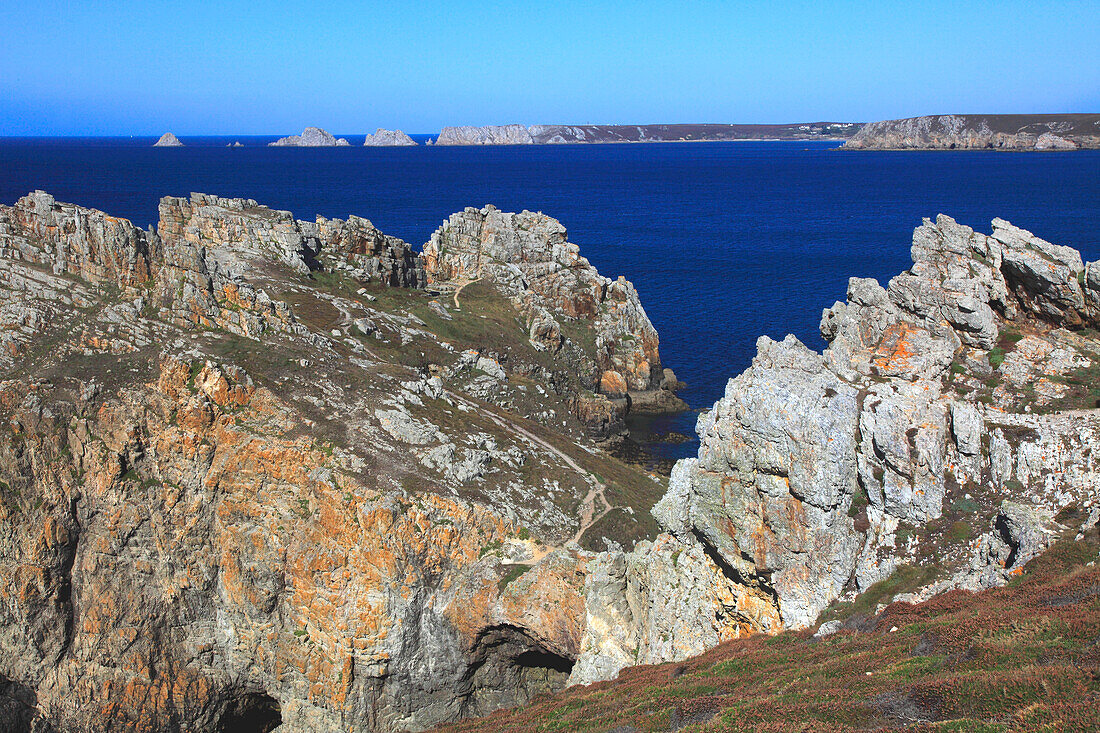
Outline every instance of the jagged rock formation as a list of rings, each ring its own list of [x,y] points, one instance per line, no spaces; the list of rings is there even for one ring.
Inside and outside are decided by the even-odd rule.
[[[321,147],[348,146],[349,142],[343,138],[336,138],[325,130],[315,127],[306,127],[301,135],[292,135],[267,144],[271,146]]]
[[[595,329],[595,360],[578,357],[586,368],[581,377],[586,387],[615,400],[626,400],[637,409],[675,409],[683,406],[670,390],[660,387],[676,382],[673,374],[666,375],[660,360],[658,335],[645,313],[633,284],[621,277],[615,280],[601,276],[567,239],[566,230],[557,220],[537,212],[504,213],[491,206],[480,209],[469,208],[450,217],[432,236],[422,252],[426,271],[430,282],[468,282],[486,278],[496,283],[524,314],[532,345],[541,350],[556,352],[566,348],[579,352],[583,351],[569,339],[570,327],[580,321]],[[587,403],[581,409],[596,409]]]
[[[634,142],[711,141],[757,139],[777,140],[832,139],[848,139],[862,126],[857,123],[815,122],[777,125],[725,124],[577,125],[534,125],[527,127],[519,125],[473,127],[469,126],[444,128],[435,144],[450,145],[500,145]]]
[[[903,597],[912,600],[957,587],[975,590],[1002,583],[1057,535],[1054,517],[1069,506],[1091,513],[1091,525],[1099,518],[1100,428],[1095,376],[1100,364],[1100,339],[1065,327],[1100,326],[1100,263],[1083,264],[1077,251],[1053,245],[998,218],[989,237],[942,216],[914,231],[912,268],[883,287],[873,280],[851,279],[847,300],[824,311],[820,330],[831,345],[820,355],[790,336],[780,343],[762,336],[751,368],[728,383],[725,396],[699,420],[699,457],[677,463],[666,495],[652,511],[668,533],[589,574],[586,632],[571,682],[605,679],[624,664],[680,660],[748,630],[805,629],[834,601],[860,593],[904,565],[924,566],[940,577]],[[685,587],[709,589],[711,598],[695,591],[680,599],[672,589]],[[688,629],[675,626],[675,618],[698,618]]]
[[[143,232],[126,221],[35,193],[0,211],[0,707],[36,730],[216,730],[281,723],[283,730],[406,731],[518,704],[567,684],[611,678],[626,665],[684,659],[726,639],[811,625],[830,602],[853,597],[904,564],[927,569],[901,598],[1001,584],[1060,533],[1068,509],[1097,524],[1100,430],[1095,385],[1100,343],[1089,329],[1100,323],[1100,266],[998,219],[988,237],[943,216],[914,232],[913,267],[888,284],[852,279],[847,299],[822,313],[829,349],[817,355],[794,339],[762,340],[754,363],[699,420],[699,457],[678,463],[654,514],[664,532],[651,532],[638,520],[661,486],[585,441],[573,377],[587,358],[598,404],[620,378],[628,395],[652,390],[664,377],[653,331],[631,285],[599,276],[549,216],[470,208],[446,220],[420,257],[363,219],[300,221],[251,201],[202,195],[161,200],[159,226]]]
[[[182,147],[183,143],[179,141],[173,133],[169,132],[163,134],[154,145],[154,147]]]
[[[418,144],[414,140],[401,130],[390,131],[379,127],[374,134],[367,135],[364,142],[364,146],[414,146]]]
[[[658,496],[659,483],[581,441],[584,427],[569,416],[568,393],[558,375],[571,367],[533,348],[511,302],[484,284],[467,288],[453,309],[423,290],[426,272],[406,243],[381,233],[365,219],[299,221],[251,201],[198,194],[161,200],[159,226],[144,232],[129,222],[37,192],[0,211],[0,709],[37,731],[246,729],[386,731],[413,730],[511,705],[565,684],[580,649],[585,599],[588,532],[614,508],[626,528],[636,510],[617,499],[627,491]]]
[[[1007,150],[1068,150],[1100,147],[1100,114],[1062,114],[1058,115],[954,115],[928,116],[868,123],[843,145],[843,149],[905,149],[958,150],[984,149]]]

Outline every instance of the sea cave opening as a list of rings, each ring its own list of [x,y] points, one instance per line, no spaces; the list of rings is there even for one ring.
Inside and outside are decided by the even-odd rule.
[[[218,733],[270,733],[282,723],[281,711],[278,702],[264,691],[253,691],[240,694],[230,699],[219,720],[217,729]]]

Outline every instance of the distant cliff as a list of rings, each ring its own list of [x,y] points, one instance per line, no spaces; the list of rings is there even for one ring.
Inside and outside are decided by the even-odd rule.
[[[843,149],[927,149],[931,150],[976,149],[1015,150],[1068,150],[1100,147],[1100,114],[1057,114],[1053,115],[954,115],[928,116],[868,123],[843,145]]]
[[[444,127],[435,143],[439,145],[498,145],[641,142],[713,141],[761,139],[774,140],[828,139],[848,139],[861,128],[861,123],[813,122],[772,125],[722,124],[585,125],[534,125],[527,127],[521,125]]]

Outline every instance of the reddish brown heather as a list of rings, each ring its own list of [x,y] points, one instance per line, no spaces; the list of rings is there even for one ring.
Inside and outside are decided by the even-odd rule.
[[[955,590],[918,605],[893,603],[876,616],[852,616],[836,634],[815,640],[809,631],[731,641],[685,663],[626,668],[617,681],[571,688],[557,695],[537,697],[529,706],[438,729],[455,733],[528,733],[559,731],[614,733],[661,731],[876,731],[880,730],[1013,732],[1044,731],[1068,733],[1100,730],[1100,570],[1094,565],[1100,545],[1094,537],[1061,543],[1033,562],[1009,586],[976,594]]]

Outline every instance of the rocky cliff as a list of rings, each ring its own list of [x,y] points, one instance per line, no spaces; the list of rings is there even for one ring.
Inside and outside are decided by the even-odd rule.
[[[390,131],[379,127],[374,134],[368,134],[365,139],[364,146],[414,146],[418,144],[414,140],[401,130]]]
[[[623,401],[636,409],[677,409],[683,406],[667,387],[677,383],[673,373],[666,374],[659,357],[657,333],[642,307],[635,287],[620,276],[616,281],[602,276],[567,238],[566,229],[556,220],[538,212],[506,213],[489,206],[479,210],[470,208],[447,219],[424,247],[423,257],[429,281],[461,284],[486,279],[496,284],[515,304],[524,317],[532,345],[554,354],[563,350],[573,352],[581,368],[582,383],[611,400]],[[589,327],[594,330],[594,360],[583,347]],[[578,333],[577,324],[584,324],[585,334]]]
[[[762,338],[753,364],[699,420],[699,457],[678,463],[668,484],[612,458],[586,437],[599,404],[655,391],[664,375],[652,328],[630,283],[601,277],[549,216],[470,208],[445,220],[419,256],[363,219],[300,221],[252,201],[197,194],[161,200],[159,225],[152,230],[36,192],[0,212],[0,704],[24,730],[408,731],[516,705],[566,685],[613,678],[626,666],[684,659],[732,638],[806,627],[890,576],[892,593],[912,601],[951,588],[977,589],[1002,584],[1061,533],[1071,513],[1083,531],[1100,520],[1097,492],[1100,265],[997,219],[986,236],[942,216],[914,231],[912,268],[889,283],[852,279],[847,299],[822,313],[826,352]]]
[[[533,144],[533,139],[525,126],[513,125],[475,127],[471,126],[444,127],[434,143],[436,145],[504,145]]]
[[[599,451],[574,416],[573,364],[533,345],[519,310],[487,280],[446,298],[425,290],[426,271],[406,243],[381,233],[364,219],[300,221],[251,201],[198,194],[161,200],[159,226],[142,232],[127,221],[36,192],[0,210],[0,629],[0,708],[35,730],[271,730],[412,731],[523,701],[566,684],[582,636],[587,547],[608,536],[624,542],[651,535],[646,510],[662,491],[658,480]],[[596,329],[577,318],[575,334],[594,344]]]
[[[843,149],[903,149],[960,150],[988,149],[1001,150],[1069,150],[1100,147],[1100,114],[1062,114],[1058,115],[954,115],[928,116],[868,123],[843,145]]]
[[[585,634],[572,682],[605,679],[627,664],[679,660],[746,632],[808,628],[832,603],[849,600],[904,569],[899,598],[917,600],[954,588],[974,590],[1002,584],[1065,529],[1056,519],[1068,511],[1085,514],[1087,527],[1100,520],[1100,466],[1094,456],[1100,439],[1100,392],[1095,388],[1100,362],[1100,262],[1084,265],[1075,249],[1053,245],[998,218],[986,236],[941,215],[914,231],[912,268],[883,287],[874,280],[851,279],[847,300],[824,311],[820,329],[831,345],[820,355],[790,336],[778,343],[762,336],[751,368],[728,383],[725,396],[699,419],[699,457],[677,463],[666,495],[652,511],[667,533],[626,553],[610,552],[589,566]]]
[[[267,145],[271,146],[316,147],[348,146],[349,142],[343,138],[336,138],[325,130],[315,127],[306,127],[301,135],[293,135],[281,138]]]

